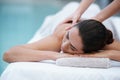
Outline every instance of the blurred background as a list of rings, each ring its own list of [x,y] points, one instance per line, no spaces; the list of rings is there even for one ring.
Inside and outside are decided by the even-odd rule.
[[[13,46],[26,43],[30,40],[36,31],[41,25],[43,22],[45,17],[49,15],[52,15],[56,13],[60,10],[68,3],[72,1],[75,1],[80,2],[80,0],[0,0],[0,76],[3,71],[4,71],[8,64],[9,63],[4,62],[2,59],[4,52]],[[103,8],[111,2],[113,0],[96,0],[95,3],[96,3],[100,6],[101,10]],[[120,16],[120,13],[117,14],[113,16]]]

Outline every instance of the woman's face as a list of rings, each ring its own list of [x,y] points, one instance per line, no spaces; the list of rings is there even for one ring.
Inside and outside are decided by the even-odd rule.
[[[82,51],[83,46],[81,37],[79,36],[79,32],[77,28],[75,27],[71,28],[70,30],[66,31],[66,34],[64,35],[61,47],[61,51],[65,52],[63,53],[77,54],[83,53],[83,49]]]

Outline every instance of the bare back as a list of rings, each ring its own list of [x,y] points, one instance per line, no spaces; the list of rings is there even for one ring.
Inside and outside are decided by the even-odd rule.
[[[37,50],[50,51],[54,51],[59,52],[61,49],[61,45],[63,37],[66,31],[65,28],[66,30],[66,28],[71,26],[71,23],[66,23],[64,24],[60,24],[58,25],[53,33],[53,34],[50,35],[42,39],[37,41],[30,44],[25,44],[24,46],[29,48]]]

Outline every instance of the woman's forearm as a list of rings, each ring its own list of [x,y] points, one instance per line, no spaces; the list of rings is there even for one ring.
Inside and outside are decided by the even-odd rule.
[[[120,61],[120,51],[114,50],[113,49],[110,53],[109,58],[112,60]]]
[[[114,40],[111,44],[107,45],[102,49],[106,50],[116,50],[120,51],[120,41]]]
[[[120,51],[116,50],[106,50],[102,51],[98,53],[95,54],[95,56],[106,58],[108,58],[112,60],[119,61],[120,61]]]
[[[21,47],[17,46],[19,47],[14,47],[9,50],[10,51],[5,52],[4,56],[4,60],[8,62],[19,62],[24,61],[22,62],[27,61],[34,61],[49,60],[55,60],[56,59],[58,54],[60,54],[58,52],[46,51],[35,50],[27,48]]]
[[[112,60],[119,61],[120,61],[120,51],[116,50],[103,50],[105,51],[101,51],[92,55],[92,56],[97,57],[108,58]]]
[[[120,0],[115,0],[105,8],[102,10],[94,17],[92,18],[99,21],[102,22],[108,18],[116,13],[120,10]]]
[[[10,49],[10,50],[4,53],[4,55],[3,59],[7,62],[11,63],[12,62],[35,62],[43,60],[55,60],[59,58],[68,57],[75,57],[78,55],[73,55],[65,53],[61,53],[52,51],[42,51],[28,48],[21,46],[17,46]]]

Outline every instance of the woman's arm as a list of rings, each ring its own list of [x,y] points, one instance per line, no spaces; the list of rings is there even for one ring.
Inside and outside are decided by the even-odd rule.
[[[92,18],[99,21],[102,22],[108,18],[116,13],[120,10],[120,0],[115,0],[105,8],[102,10],[94,17]]]
[[[47,60],[50,59],[55,60],[55,56],[52,55],[59,54],[57,52],[49,51],[44,51],[31,49],[27,47],[21,46],[17,46],[12,48],[8,51],[6,53],[5,51],[4,58],[3,56],[4,61],[9,62],[23,62],[32,61],[30,62],[35,61]]]
[[[97,52],[90,54],[82,54],[81,57],[93,57],[104,58],[108,58],[112,60],[120,61],[120,51],[114,50],[102,50],[104,51]]]
[[[114,40],[113,43],[110,44],[105,46],[104,49],[105,50],[116,50],[120,51],[120,41]]]
[[[5,61],[10,63],[13,62],[35,62],[43,60],[55,60],[59,58],[68,57],[73,57],[78,55],[73,55],[67,54],[63,53],[65,54],[62,53],[62,54],[58,52],[50,51],[48,51],[36,50],[21,46],[17,46],[12,48],[11,47],[10,51],[6,52],[4,55],[4,59]]]
[[[59,51],[59,47],[60,45],[58,43],[58,39],[52,35],[51,35],[49,36],[48,36],[40,40],[33,43],[23,45],[17,46],[14,47],[4,53],[4,60],[8,62],[21,61],[38,61],[46,59],[53,59],[53,56],[49,54],[53,54],[58,52]]]
[[[108,58],[113,60],[120,61],[120,42],[115,40],[114,41],[113,43],[108,45],[103,48],[105,49],[99,52],[95,52],[91,54],[84,54],[80,56],[89,57],[95,57]]]

